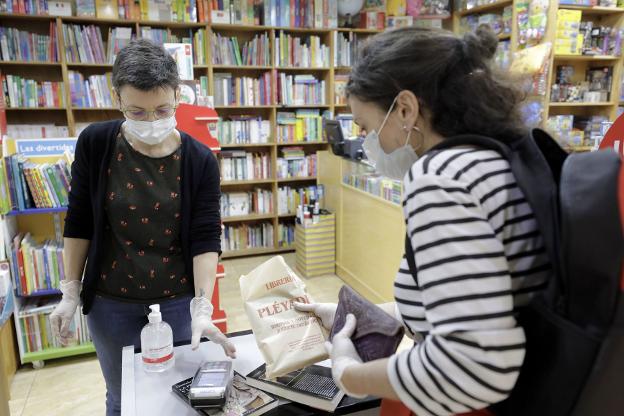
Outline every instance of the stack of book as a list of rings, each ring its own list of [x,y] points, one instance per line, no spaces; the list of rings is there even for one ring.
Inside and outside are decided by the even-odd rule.
[[[215,105],[220,106],[262,106],[271,105],[271,73],[266,73],[258,78],[242,77],[233,78],[231,73],[214,73]]]
[[[58,290],[60,287],[60,281],[65,278],[65,270],[63,258],[63,246],[62,242],[47,240],[40,244],[36,242],[32,235],[28,234],[19,234],[15,236],[11,245],[12,267],[17,294],[21,296],[28,296],[40,291],[47,290]]]
[[[59,302],[58,298],[54,299],[44,298],[34,298],[27,301],[22,305],[18,313],[19,323],[21,331],[22,341],[26,353],[42,351],[53,348],[61,348],[62,346],[52,333],[49,316]],[[77,308],[69,329],[73,336],[69,342],[69,346],[85,344],[90,342],[90,337],[86,321],[86,317],[81,313],[81,308]]]
[[[265,25],[285,27],[320,28],[336,28],[338,24],[337,0],[266,0],[264,3],[264,8],[263,12]]]
[[[65,95],[63,82],[44,81],[42,82],[30,79],[25,79],[15,75],[1,75],[4,92],[5,101],[8,108],[17,108],[21,107],[36,108],[59,108],[65,105],[64,99]]]
[[[205,29],[198,29],[192,34],[193,54],[193,61],[195,65],[206,65],[207,63],[206,55],[207,37]]]
[[[351,32],[335,32],[333,33],[335,49],[334,50],[334,67],[351,67],[356,63],[357,53],[359,46],[358,34]]]
[[[50,22],[49,34],[45,35],[20,30],[16,28],[6,27],[0,27],[0,59],[4,61],[26,61],[33,62],[37,61],[46,62],[57,62],[59,58],[58,53],[58,46],[56,34],[56,26],[55,22]]]
[[[240,150],[234,151],[221,151],[221,176],[223,181],[238,181],[243,180],[266,179],[271,178],[270,159],[270,153],[253,153]]]
[[[112,73],[107,73],[104,75],[90,75],[86,81],[80,72],[73,71],[69,71],[69,77],[72,106],[79,108],[112,108],[115,104],[112,92]]]
[[[266,222],[265,223],[232,225],[225,226],[221,238],[221,247],[224,252],[231,251],[255,248],[274,248],[273,224]]]
[[[322,122],[322,118],[319,110],[309,109],[301,109],[294,112],[277,112],[277,143],[317,142],[322,141],[323,137]]]
[[[280,31],[275,43],[274,54],[274,60],[275,66],[282,67],[293,67],[316,68],[329,67],[330,57],[330,51],[328,46],[322,44],[319,36],[310,36],[303,38],[297,36],[293,36],[283,31]]]
[[[294,245],[295,239],[295,223],[279,223],[278,228],[278,247],[282,248],[286,247],[290,247]]]
[[[14,13],[34,15],[48,15],[48,1],[46,0],[33,1],[33,0],[6,0],[0,2],[0,13]]]
[[[270,66],[270,54],[269,38],[267,33],[256,35],[250,40],[243,44],[242,51],[239,45],[237,37],[226,37],[217,33],[212,38],[212,60],[214,65],[245,66]]]
[[[234,144],[247,144],[268,143],[270,138],[271,128],[271,124],[269,120],[264,120],[259,116],[248,116],[243,115],[239,116],[229,116],[230,120],[225,120],[219,119],[217,126],[217,136],[221,145]]]
[[[302,148],[287,148],[282,149],[284,157],[277,158],[277,179],[315,177],[317,173],[317,159],[316,154],[305,155]]]
[[[354,137],[360,136],[360,129],[358,125],[354,122],[352,114],[338,114],[335,119],[340,123],[343,132],[343,136],[347,139]]]
[[[86,26],[70,24],[63,24],[62,27],[65,50],[65,54],[67,62],[72,63],[107,63],[106,54],[102,37],[101,31],[99,26],[92,25]]]
[[[53,164],[49,163],[37,164],[31,162],[19,155],[5,156],[0,166],[0,203],[3,213],[13,210],[24,210],[30,208],[50,208],[67,206],[71,176],[68,162],[63,158]]]
[[[381,198],[396,204],[401,204],[402,196],[402,181],[395,180],[372,173],[359,173],[355,174],[348,174],[343,177],[343,183],[347,184]]]
[[[113,28],[109,28],[107,45],[108,44],[107,52],[108,62],[110,64],[114,64],[115,59],[120,50],[129,44],[133,37],[132,28],[128,27],[117,27]]]
[[[141,37],[150,40],[154,43],[160,45],[167,43],[175,43],[172,37],[167,29],[148,27],[150,26],[141,26]]]
[[[285,73],[279,73],[277,82],[278,84],[278,96],[279,104],[289,106],[312,105],[326,105],[326,88],[325,81],[319,80],[313,75],[301,74],[303,75],[289,75]]]
[[[294,188],[287,186],[278,188],[278,215],[291,214],[296,214],[298,205],[309,205],[313,204],[313,201],[318,202],[322,207],[323,204],[325,192],[323,184],[311,186]]]
[[[7,137],[14,139],[37,138],[50,138],[69,137],[69,131],[68,126],[57,126],[53,124],[9,124],[7,127]]]
[[[269,214],[273,212],[273,191],[257,188],[252,192],[235,192],[223,193],[221,196],[221,217],[227,217],[244,216],[252,214]]]

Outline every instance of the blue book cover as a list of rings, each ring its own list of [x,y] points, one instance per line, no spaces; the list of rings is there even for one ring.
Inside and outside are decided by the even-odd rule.
[[[23,187],[24,185],[21,179],[23,174],[22,170],[22,166],[18,163],[18,156],[14,154],[11,158],[13,170],[13,180],[14,180],[17,199],[18,205],[18,209],[22,210],[26,209],[25,201],[23,195]]]
[[[53,288],[51,283],[49,270],[49,263],[47,245],[48,247],[49,242],[45,242],[42,247],[41,246],[38,250],[42,251],[43,255],[44,267],[44,273],[46,286],[49,290]]]

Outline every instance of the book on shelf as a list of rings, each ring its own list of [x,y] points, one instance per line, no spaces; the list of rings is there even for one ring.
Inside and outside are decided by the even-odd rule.
[[[307,105],[326,105],[326,84],[324,80],[319,80],[313,75],[307,74],[289,75],[285,73],[279,73],[277,79],[278,100],[279,104],[288,106]]]
[[[253,144],[268,143],[270,138],[271,130],[271,122],[268,120],[263,120],[261,116],[245,115],[238,116],[230,116],[228,120],[219,119],[217,123],[217,134],[220,144],[224,145],[229,144]]]
[[[357,53],[359,49],[360,42],[360,37],[357,33],[351,32],[333,32],[334,43],[335,47],[334,52],[334,67],[350,67],[356,64],[357,57]]]
[[[253,214],[271,214],[273,211],[273,193],[269,190],[258,188],[251,192],[226,192],[221,194],[221,216],[226,217],[245,216]]]
[[[220,163],[222,181],[235,181],[261,179],[267,179],[271,177],[270,158],[270,153],[257,153],[247,152],[241,150],[221,151],[221,158]]]
[[[87,25],[67,24],[63,23],[62,28],[65,50],[65,54],[67,62],[72,63],[98,63],[103,64],[107,62],[106,58],[104,45],[101,32],[100,27],[95,25]]]
[[[65,95],[63,82],[45,81],[42,82],[30,79],[26,79],[16,75],[7,75],[1,76],[4,95],[7,108],[17,108],[21,107],[36,108],[50,107],[55,108],[59,108],[65,105],[64,99]]]
[[[19,308],[18,317],[22,344],[26,353],[30,353],[44,351],[53,348],[59,348],[64,347],[60,343],[53,335],[49,318],[50,314],[54,309],[61,299],[39,298],[27,299]],[[71,337],[67,346],[74,346],[86,344],[91,341],[85,316],[81,312],[81,308],[77,308],[69,327],[69,332],[74,335]]]
[[[65,278],[63,254],[63,243],[52,240],[47,240],[42,243],[38,243],[30,233],[25,234],[19,233],[13,238],[11,254],[11,262],[12,270],[16,292],[19,296],[28,296],[39,291],[46,290],[58,290],[60,287],[60,281]]]
[[[215,73],[213,77],[214,81],[215,95],[215,104],[218,106],[250,106],[271,105],[271,74],[268,72],[258,78],[244,77],[234,77],[229,73]]]
[[[79,72],[69,70],[68,75],[70,83],[71,102],[72,107],[85,108],[107,108],[114,107],[116,103],[113,97],[112,74],[107,72],[105,75],[91,75],[85,80],[84,76]]]
[[[311,109],[300,109],[295,112],[277,112],[277,143],[319,142],[323,140],[322,117],[319,110]]]
[[[349,138],[356,137],[360,135],[360,129],[358,125],[354,122],[352,114],[342,113],[344,114],[338,114],[335,118],[340,124],[343,132],[343,136],[348,139]]]
[[[76,0],[76,15],[83,17],[96,17],[96,11],[95,0]]]
[[[49,31],[47,35],[20,30],[16,28],[0,26],[0,58],[4,61],[53,62],[58,62],[59,58],[56,31],[56,22],[50,22]]]
[[[64,156],[55,163],[48,163],[36,164],[19,155],[10,155],[5,157],[0,165],[0,176],[2,180],[0,187],[1,198],[3,207],[9,206],[14,210],[23,210],[31,208],[55,208],[67,206],[68,202],[69,187],[71,180],[70,166]]]
[[[401,204],[402,194],[402,181],[394,180],[375,173],[356,173],[352,174],[348,174],[343,177],[343,183],[347,184],[351,186],[396,204]]]
[[[241,47],[236,36],[231,37],[223,36],[216,32],[212,39],[211,45],[212,51],[212,64],[217,65],[242,66],[270,66],[270,55],[269,38],[267,33],[258,34],[248,41],[244,43]]]
[[[280,222],[278,226],[278,247],[282,248],[289,247],[293,246],[295,241],[295,227],[294,223],[286,223]]]
[[[228,225],[224,226],[223,232],[221,238],[221,245],[223,252],[257,248],[274,248],[273,226],[269,221],[256,224],[248,224]]]
[[[8,124],[6,133],[9,138],[16,139],[43,138],[54,138],[69,137],[69,130],[68,126],[58,126],[52,123],[47,124]]]
[[[114,19],[119,19],[118,10],[118,0],[95,0],[96,14],[97,18]]]
[[[158,45],[170,42],[173,43],[170,34],[168,30],[163,28],[157,28],[146,26],[141,26],[140,31],[141,29],[141,37],[149,40]]]
[[[345,394],[334,383],[331,372],[331,368],[313,365],[272,380],[266,378],[266,365],[264,364],[246,376],[247,383],[251,386],[287,399],[291,401],[329,412],[333,412],[338,406]]]
[[[317,173],[317,158],[315,154],[306,155],[302,157],[297,154],[288,154],[284,152],[285,157],[281,157],[277,159],[277,165],[276,167],[278,179],[299,178],[315,177]]]
[[[175,60],[178,68],[179,75],[181,80],[194,80],[193,71],[193,62],[192,45],[189,43],[165,43],[163,45],[165,49]]]
[[[202,97],[204,98],[208,96],[208,90],[207,92],[208,82],[207,77],[203,76],[198,80],[189,80],[181,81],[180,85],[180,103],[188,104],[193,105],[199,105],[200,101],[202,101]]]
[[[2,92],[0,95],[0,144],[4,143],[5,137],[8,133],[8,129],[6,115],[6,103],[5,96]],[[0,80],[2,75],[0,71]]]
[[[33,15],[47,15],[49,11],[48,6],[48,1],[16,0],[6,0],[0,2],[0,12],[5,13],[15,13]]]
[[[284,31],[280,31],[276,39],[274,49],[274,64],[278,67],[292,67],[313,68],[330,67],[330,51],[328,46],[322,44],[320,36],[294,36]]]
[[[129,0],[118,0],[118,15],[120,19],[140,19],[141,15],[140,6],[141,1]]]
[[[312,204],[312,201],[318,201],[321,207],[324,203],[325,190],[323,185],[312,185],[314,186],[300,187],[292,187],[286,186],[278,188],[278,215],[291,214],[296,214],[298,205],[308,205]]]
[[[115,27],[113,28],[109,28],[108,34],[108,38],[107,45],[108,43],[107,55],[109,64],[114,64],[115,59],[120,50],[129,44],[133,37],[132,28],[130,27]]]
[[[192,38],[193,48],[192,46],[193,58],[193,62],[197,65],[207,65],[206,53],[207,41],[206,29],[199,29],[193,33]]]
[[[349,80],[349,76],[344,74],[336,74],[334,78],[334,90],[335,104],[342,105],[347,104],[347,99],[346,90],[347,84]]]

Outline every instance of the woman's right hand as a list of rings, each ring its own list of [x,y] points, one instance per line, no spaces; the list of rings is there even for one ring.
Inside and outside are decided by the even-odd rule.
[[[333,325],[337,307],[337,304],[333,303],[314,303],[310,304],[295,302],[294,305],[296,310],[303,312],[307,312],[312,313],[321,319],[323,327],[329,331]]]
[[[51,328],[53,335],[63,346],[67,345],[72,336],[69,331],[71,323],[74,318],[76,310],[80,302],[80,296],[81,282],[78,280],[73,280],[69,281],[61,281],[62,299],[51,314],[50,317]]]

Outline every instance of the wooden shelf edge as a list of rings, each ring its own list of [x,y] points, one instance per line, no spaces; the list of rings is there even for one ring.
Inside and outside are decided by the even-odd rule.
[[[293,251],[295,250],[294,247],[269,247],[267,248],[260,248],[246,249],[230,251],[223,251],[221,258],[224,259],[260,255],[276,254],[281,253]]]
[[[590,107],[602,107],[613,106],[617,104],[613,102],[602,102],[598,103],[588,102],[549,102],[549,106],[554,107],[585,107],[583,106]]]
[[[242,222],[262,220],[272,219],[275,218],[275,214],[251,214],[249,215],[239,216],[221,217],[222,223]]]
[[[273,179],[266,179],[262,180],[254,180],[232,181],[221,181],[221,186],[228,186],[245,185],[266,184],[270,184],[275,182],[275,180]]]
[[[513,4],[513,0],[503,0],[492,3],[480,6],[475,7],[471,9],[465,10],[461,10],[457,13],[462,17],[468,15],[482,13],[504,8]]]

